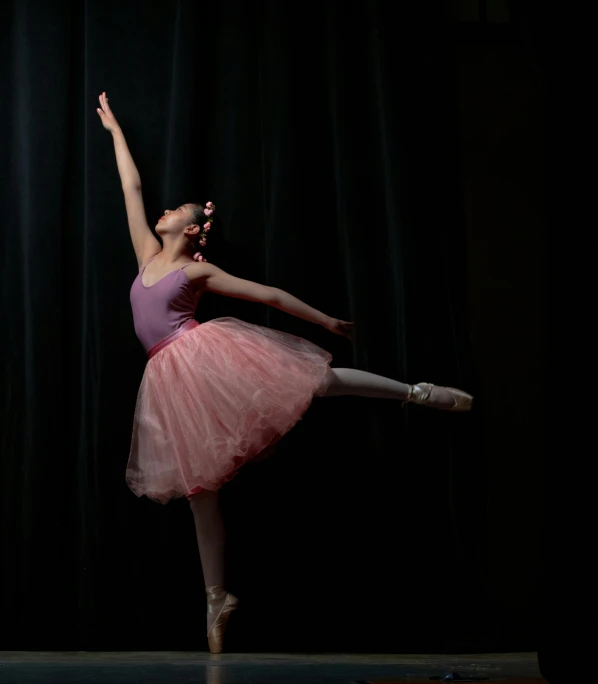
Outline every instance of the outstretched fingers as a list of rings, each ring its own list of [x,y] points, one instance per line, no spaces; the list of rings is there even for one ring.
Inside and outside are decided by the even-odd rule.
[[[115,117],[109,105],[107,96],[105,92],[102,92],[99,97],[99,101],[100,107],[96,108],[105,129],[109,130],[110,132],[114,132],[119,129],[119,127]]]
[[[110,113],[110,109],[107,96],[105,92],[103,92],[99,97],[100,104],[103,111],[103,112],[107,114]]]
[[[352,322],[341,321],[341,328],[343,333],[349,340],[354,341],[354,323]]]

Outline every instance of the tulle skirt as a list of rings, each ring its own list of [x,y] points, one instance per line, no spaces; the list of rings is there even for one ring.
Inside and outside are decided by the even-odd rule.
[[[330,366],[331,354],[307,340],[290,334],[227,317],[215,319],[188,330],[158,351],[148,361],[140,387],[135,411],[130,454],[126,470],[126,483],[137,496],[144,495],[160,503],[205,490],[217,490],[234,476],[243,464],[259,456],[294,426],[309,406],[313,398],[324,394],[331,380]]]

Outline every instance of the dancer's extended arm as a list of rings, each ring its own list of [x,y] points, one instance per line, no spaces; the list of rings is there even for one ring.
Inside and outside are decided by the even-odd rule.
[[[233,276],[212,264],[203,262],[188,266],[185,270],[189,278],[203,289],[217,294],[266,304],[313,323],[321,325],[332,332],[353,339],[353,324],[330,317],[315,309],[283,290]]]
[[[104,127],[112,133],[118,169],[123,190],[131,238],[138,262],[140,266],[161,249],[160,243],[153,234],[147,222],[145,210],[143,202],[140,176],[129,150],[123,133],[110,108],[105,93],[99,96],[101,108],[97,109]]]

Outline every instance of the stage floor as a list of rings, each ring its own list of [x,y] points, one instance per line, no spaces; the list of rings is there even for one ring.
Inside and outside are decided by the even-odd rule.
[[[37,684],[41,683],[66,684],[108,683],[113,684],[176,684],[180,683],[207,684],[350,684],[397,684],[405,682],[429,681],[432,676],[442,677],[451,672],[468,675],[489,677],[490,682],[507,682],[511,684],[539,684],[544,681],[539,672],[536,655],[531,653],[468,655],[455,655],[305,654],[213,654],[197,652],[11,652],[0,652],[0,683],[5,684]]]

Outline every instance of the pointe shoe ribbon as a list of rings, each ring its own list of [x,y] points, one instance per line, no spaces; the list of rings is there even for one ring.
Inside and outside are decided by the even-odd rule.
[[[239,599],[226,591],[223,585],[214,585],[206,588],[208,612],[216,615],[215,619],[208,631],[208,642],[211,653],[221,653],[223,649],[224,635],[226,625],[231,613],[238,607]],[[220,608],[217,606],[224,600]]]
[[[446,407],[435,406],[429,403],[429,401],[434,385],[429,383],[419,383],[414,385],[409,385],[409,390],[408,395],[403,404],[412,403],[429,406],[443,410],[457,412],[471,411],[473,396],[461,390],[450,387],[441,387],[450,393],[454,403],[452,407]]]

